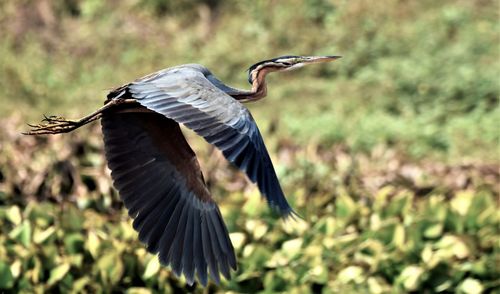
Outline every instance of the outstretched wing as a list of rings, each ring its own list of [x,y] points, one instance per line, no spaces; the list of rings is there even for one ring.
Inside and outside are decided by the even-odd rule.
[[[220,149],[226,158],[247,174],[251,181],[256,182],[260,191],[266,198],[270,206],[286,217],[294,213],[286,200],[280,185],[270,158],[258,128],[250,113],[243,105],[221,90],[213,85],[205,76],[210,73],[198,65],[188,65],[165,70],[138,80],[124,87],[122,92],[116,95],[129,94],[140,104],[149,109],[186,126]]]
[[[176,275],[184,274],[189,284],[194,282],[195,271],[202,285],[207,285],[207,265],[211,276],[218,284],[220,271],[227,279],[230,274],[230,267],[236,270],[236,261],[233,247],[218,207],[212,199],[204,181],[196,156],[186,141],[177,123],[157,113],[140,113],[113,111],[105,111],[102,118],[102,126],[107,160],[115,186],[129,211],[129,215],[134,219],[133,226],[139,233],[139,239],[146,244],[149,252],[159,254],[160,263],[170,265]]]

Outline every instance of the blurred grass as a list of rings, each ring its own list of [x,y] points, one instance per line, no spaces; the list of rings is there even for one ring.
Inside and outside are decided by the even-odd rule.
[[[232,279],[208,291],[323,293],[441,292],[477,293],[499,291],[499,146],[499,38],[499,1],[324,1],[197,1],[129,0],[118,3],[94,0],[18,1],[9,0],[0,2],[0,113],[4,127],[0,133],[0,288],[18,292],[127,292],[134,293],[188,291],[183,282],[158,265],[155,257],[147,254],[130,225],[130,219],[114,191],[104,161],[98,125],[71,135],[37,139],[20,136],[25,121],[38,121],[42,113],[78,117],[99,107],[110,88],[163,67],[192,62],[204,64],[226,83],[247,88],[245,68],[260,60],[286,54],[339,54],[345,57],[336,63],[269,76],[269,97],[249,106],[263,132],[287,196],[306,221],[284,223],[269,213],[253,185],[249,185],[242,175],[229,168],[219,154],[188,132],[226,221],[239,257],[239,269]]]
[[[492,160],[499,156],[493,152],[500,137],[496,127],[500,122],[498,103],[499,42],[498,5],[493,1],[462,1],[459,6],[452,2],[420,1],[416,3],[389,0],[383,5],[365,1],[335,4],[327,1],[295,1],[284,3],[260,1],[250,4],[237,2],[221,3],[213,13],[205,6],[199,6],[197,16],[186,12],[157,18],[151,9],[157,1],[130,1],[123,6],[92,0],[80,1],[77,15],[68,15],[62,0],[57,4],[32,4],[35,12],[12,1],[4,1],[1,21],[6,32],[0,46],[0,60],[3,79],[0,84],[4,92],[0,114],[4,116],[13,112],[21,112],[23,116],[35,120],[40,112],[79,116],[94,109],[110,88],[155,70],[178,64],[193,62],[205,64],[223,80],[238,86],[247,87],[245,69],[256,61],[284,54],[339,54],[345,57],[334,64],[307,68],[290,74],[270,76],[270,98],[251,106],[258,119],[272,118],[280,123],[280,133],[290,134],[304,142],[313,138],[328,144],[345,143],[356,150],[367,151],[377,144],[393,145],[418,158],[434,156],[456,161],[462,158]],[[51,13],[45,11],[44,6],[55,7]]]

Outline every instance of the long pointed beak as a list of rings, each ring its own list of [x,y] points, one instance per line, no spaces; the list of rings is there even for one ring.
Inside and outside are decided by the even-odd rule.
[[[301,61],[305,64],[319,63],[328,62],[334,61],[341,58],[343,56],[305,56],[303,61]]]

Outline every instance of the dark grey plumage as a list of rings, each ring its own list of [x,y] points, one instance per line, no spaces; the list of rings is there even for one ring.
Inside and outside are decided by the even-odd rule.
[[[294,212],[287,202],[280,185],[270,158],[259,131],[249,111],[240,103],[214,85],[207,77],[213,76],[207,69],[200,65],[192,64],[165,70],[136,81],[128,85],[123,91],[128,91],[130,96],[136,99],[138,103],[155,112],[160,113],[191,129],[221,150],[226,158],[246,173],[252,182],[256,182],[261,192],[266,198],[270,206],[277,210],[281,215],[288,216]]]
[[[102,124],[107,159],[115,186],[129,211],[130,216],[134,218],[133,226],[139,233],[139,239],[148,245],[147,249],[152,253],[159,253],[162,264],[170,264],[176,276],[184,273],[189,284],[194,282],[195,269],[201,283],[207,285],[207,264],[212,276],[218,276],[218,268],[224,269],[224,274],[228,277],[228,268],[236,269],[236,260],[233,248],[219,210],[215,202],[202,200],[189,189],[183,176],[151,138],[151,128],[156,128],[164,133],[166,141],[177,140],[176,123],[159,114],[149,113],[130,113],[108,112],[103,115]],[[206,252],[197,250],[200,246],[206,248]]]

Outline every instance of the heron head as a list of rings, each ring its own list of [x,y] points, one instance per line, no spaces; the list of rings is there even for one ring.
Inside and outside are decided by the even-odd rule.
[[[251,66],[248,71],[249,73],[249,83],[252,84],[255,77],[257,77],[259,72],[262,71],[265,73],[279,71],[284,71],[296,69],[308,64],[327,62],[333,61],[342,57],[340,56],[293,56],[283,56],[267,60],[262,61]]]

